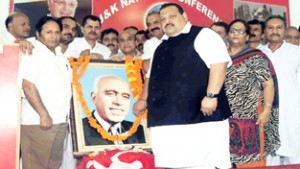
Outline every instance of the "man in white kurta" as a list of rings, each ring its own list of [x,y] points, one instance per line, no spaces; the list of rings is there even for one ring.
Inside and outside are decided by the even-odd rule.
[[[276,165],[299,164],[300,162],[300,91],[300,50],[299,46],[289,44],[283,41],[285,24],[283,19],[279,17],[274,17],[266,20],[266,28],[265,32],[266,38],[268,42],[262,50],[270,59],[274,66],[277,75],[279,88],[279,132],[281,144],[280,148],[276,151],[276,156],[274,157],[269,156],[267,159],[267,165]]]
[[[71,57],[77,58],[81,55],[86,56],[86,55],[90,55],[92,59],[102,59],[106,60],[110,59],[111,52],[109,48],[103,45],[96,41],[99,39],[101,32],[101,22],[99,18],[99,17],[92,15],[88,15],[84,17],[82,25],[83,26],[82,30],[84,37],[79,38],[75,38],[73,42],[69,44],[67,51],[63,54],[69,57],[73,56]]]
[[[58,168],[61,164],[63,152],[63,144],[67,129],[67,120],[70,109],[71,94],[70,67],[66,59],[61,52],[60,47],[57,47],[59,44],[61,28],[56,20],[50,17],[43,17],[36,23],[36,30],[37,40],[33,42],[34,49],[31,56],[25,55],[22,59],[19,70],[19,82],[24,92],[24,96],[22,97],[21,120],[21,152],[23,169],[40,168]]]

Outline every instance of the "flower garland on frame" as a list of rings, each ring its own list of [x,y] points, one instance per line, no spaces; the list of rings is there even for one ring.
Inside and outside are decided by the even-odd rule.
[[[123,141],[127,139],[136,132],[139,125],[143,117],[147,117],[145,112],[144,115],[139,115],[135,120],[131,128],[125,133],[121,135],[112,135],[106,132],[106,131],[103,127],[98,124],[96,119],[92,117],[92,113],[89,109],[84,97],[83,98],[82,86],[79,80],[80,77],[84,74],[89,63],[91,58],[90,56],[80,56],[77,60],[76,62],[73,57],[68,58],[70,64],[73,70],[73,79],[72,83],[75,87],[76,91],[77,91],[78,99],[81,104],[85,114],[91,127],[95,128],[99,134],[101,134],[103,138],[114,142],[115,141]],[[134,98],[141,94],[139,93],[134,92],[138,95],[134,95]],[[138,87],[142,87],[142,83],[141,85],[137,85]],[[139,61],[139,65],[143,65],[140,63]],[[143,89],[137,89],[139,91]],[[137,79],[141,78],[142,77],[138,77]],[[129,73],[127,70],[127,74]]]
[[[135,59],[134,64],[132,58],[133,57],[127,56],[125,59],[125,61],[127,73],[128,80],[130,84],[130,88],[135,99],[138,100],[142,94],[143,84],[141,73],[142,67],[142,60],[138,58],[139,59]]]

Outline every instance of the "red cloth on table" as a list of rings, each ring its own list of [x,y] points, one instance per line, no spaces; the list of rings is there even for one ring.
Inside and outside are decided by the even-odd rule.
[[[90,156],[85,156],[81,162],[77,167],[77,169],[164,169],[162,168],[156,168],[154,165],[154,157],[152,154],[141,152],[128,151],[120,150],[110,150],[112,151],[107,151],[96,155],[92,157]]]

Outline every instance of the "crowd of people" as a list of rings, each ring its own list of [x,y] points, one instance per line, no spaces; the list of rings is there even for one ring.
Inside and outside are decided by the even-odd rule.
[[[21,146],[22,168],[51,168],[72,169],[76,167],[76,159],[73,155],[71,139],[65,139],[67,131],[71,97],[71,70],[67,57],[91,56],[94,61],[109,60],[117,62],[124,61],[126,56],[143,59],[143,72],[145,76],[142,96],[133,106],[133,114],[138,115],[143,113],[148,109],[148,126],[150,130],[150,140],[157,167],[174,168],[224,168],[252,166],[264,166],[300,164],[300,122],[300,63],[299,30],[295,27],[287,27],[286,22],[281,16],[271,16],[264,22],[256,20],[247,21],[240,19],[236,19],[229,23],[215,22],[209,28],[192,25],[182,7],[174,3],[166,3],[156,12],[149,13],[146,18],[147,30],[140,30],[134,26],[125,27],[120,33],[112,27],[101,31],[101,21],[98,16],[90,15],[84,16],[81,26],[82,37],[78,37],[78,22],[74,17],[68,16],[57,18],[46,16],[41,18],[35,25],[36,38],[28,38],[31,28],[29,19],[24,13],[18,12],[8,15],[5,24],[8,31],[1,33],[0,42],[17,42],[24,54],[19,71],[19,82],[23,90],[21,114]],[[92,97],[96,107],[93,115],[104,120],[111,109],[99,102],[110,94],[104,92],[103,76],[96,81]],[[115,95],[122,93],[121,97],[127,98],[123,93],[129,93],[128,84],[121,91],[113,89]],[[125,83],[121,80],[110,76],[105,79],[112,81],[110,87],[117,83]],[[100,140],[93,138],[84,138],[91,141],[87,144],[93,145]],[[68,140],[67,149],[63,148],[65,140]],[[87,132],[97,134],[97,130]],[[85,118],[84,123],[88,124]]]

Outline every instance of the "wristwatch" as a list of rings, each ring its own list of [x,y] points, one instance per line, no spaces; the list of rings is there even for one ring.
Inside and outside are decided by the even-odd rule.
[[[207,93],[206,97],[213,99],[211,98],[217,98],[219,94]]]

